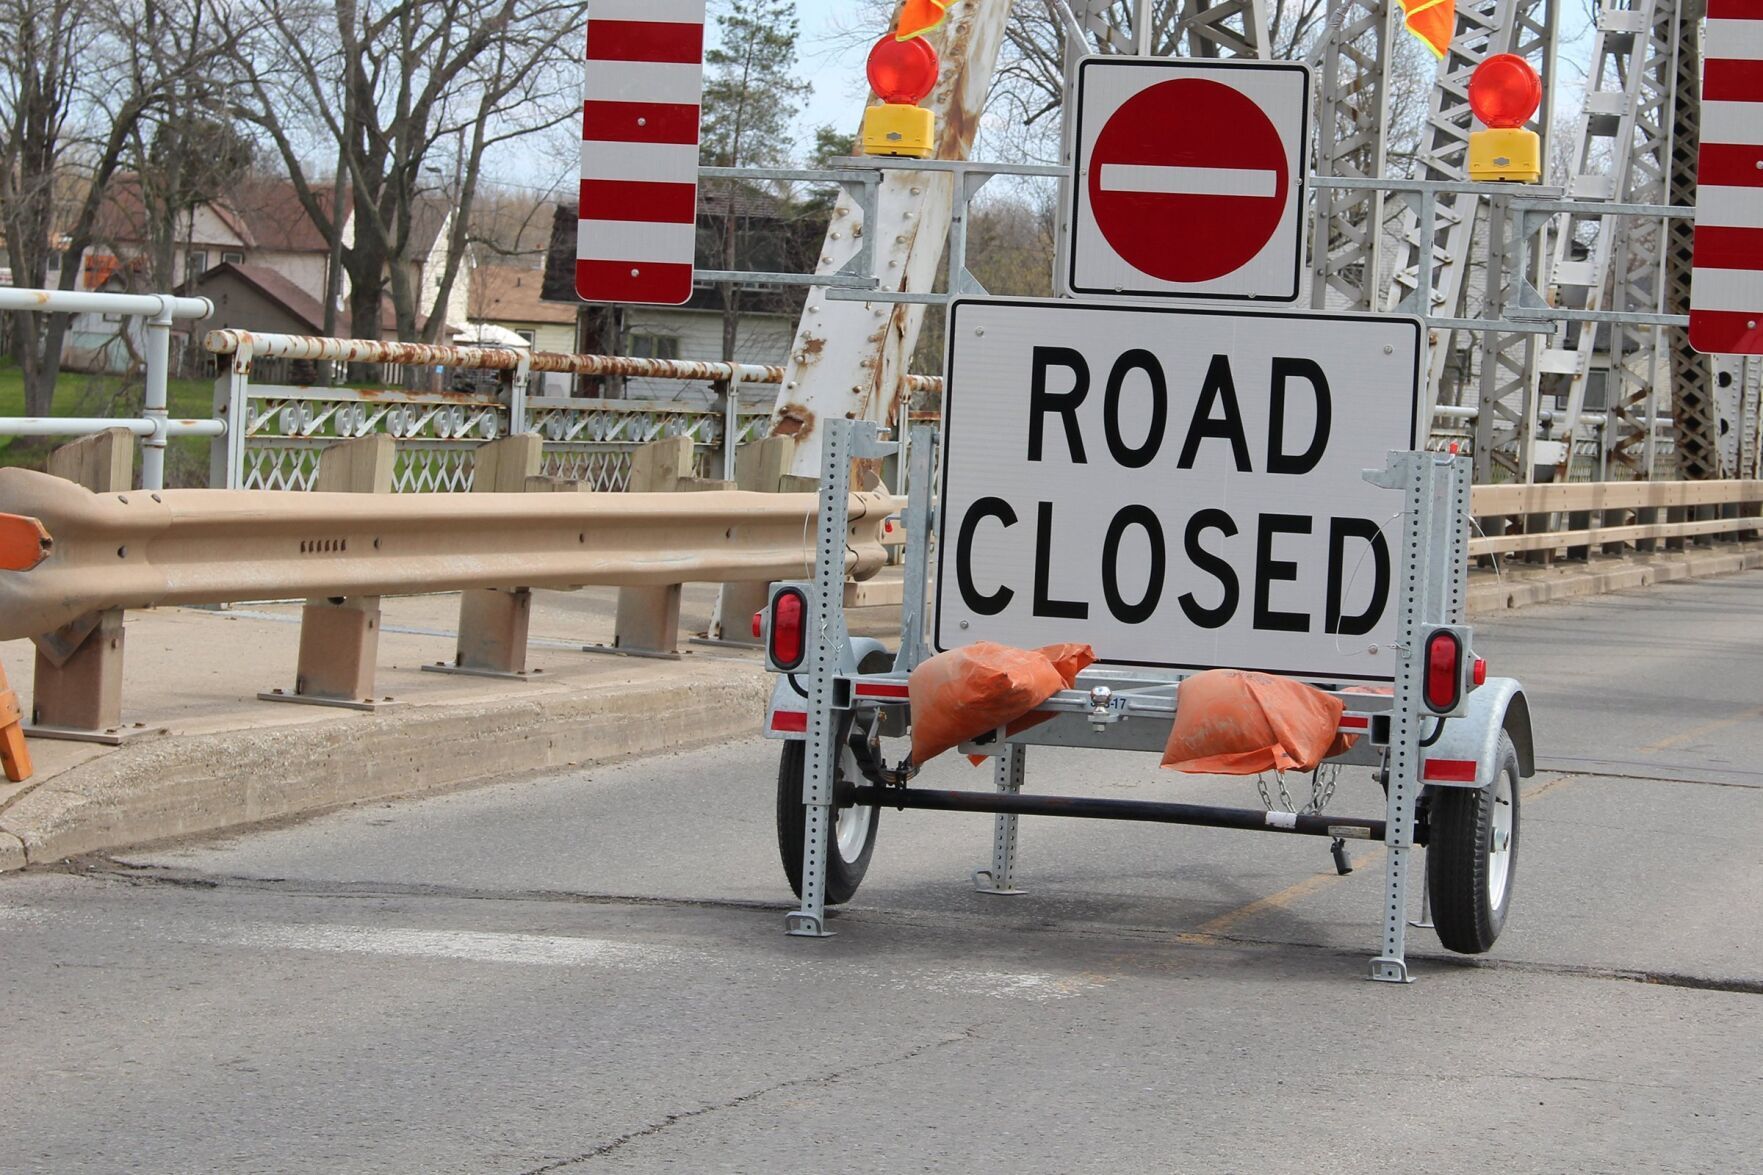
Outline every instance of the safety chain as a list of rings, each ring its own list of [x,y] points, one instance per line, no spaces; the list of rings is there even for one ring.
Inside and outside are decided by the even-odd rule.
[[[1338,781],[1340,769],[1339,764],[1322,764],[1311,775],[1311,797],[1302,809],[1298,808],[1287,790],[1284,771],[1273,772],[1280,806],[1276,809],[1273,798],[1269,793],[1264,773],[1258,773],[1256,780],[1258,792],[1265,807],[1270,811],[1278,810],[1303,815],[1320,814],[1332,800]]]

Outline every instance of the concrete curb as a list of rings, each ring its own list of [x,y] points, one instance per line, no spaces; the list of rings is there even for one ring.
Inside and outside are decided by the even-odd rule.
[[[1538,572],[1525,568],[1486,582],[1471,581],[1466,608],[1472,618],[1539,603],[1635,589],[1661,583],[1729,574],[1763,567],[1763,544],[1748,543],[1650,556],[1629,556],[1600,566],[1598,561],[1562,565]]]
[[[44,781],[0,812],[0,871],[57,861],[70,856],[237,828],[361,802],[485,782],[529,772],[591,764],[748,736],[757,730],[771,681],[758,666],[725,665],[703,671],[695,680],[654,685],[620,682],[482,704],[422,707],[331,723],[142,740]]]

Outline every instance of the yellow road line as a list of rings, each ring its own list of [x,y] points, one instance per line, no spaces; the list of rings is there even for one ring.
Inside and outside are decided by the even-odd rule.
[[[1177,935],[1178,941],[1192,945],[1210,945],[1241,923],[1269,911],[1286,908],[1300,899],[1341,880],[1343,875],[1331,872],[1315,874],[1275,893],[1248,903],[1211,919],[1194,930]],[[1523,802],[1531,802],[1555,788],[1571,782],[1576,777],[1561,775],[1542,782],[1521,793]],[[1381,864],[1385,856],[1385,846],[1379,842],[1366,856],[1354,862],[1356,870]]]
[[[1705,734],[1763,717],[1763,709],[1753,709],[1727,718],[1711,721],[1689,729],[1638,749],[1639,753],[1645,754],[1667,749]]]

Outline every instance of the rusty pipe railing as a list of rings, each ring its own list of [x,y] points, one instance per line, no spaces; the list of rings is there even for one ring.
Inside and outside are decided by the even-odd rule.
[[[524,357],[531,372],[715,382],[734,379],[746,384],[778,384],[783,380],[783,366],[546,352],[523,353],[508,349],[316,337],[225,329],[208,332],[203,345],[213,354],[246,354],[252,357],[359,363],[378,363],[488,370],[519,370]],[[939,392],[943,386],[941,376],[907,375],[905,384],[910,391]]]
[[[560,588],[774,580],[805,574],[812,566],[816,495],[744,493],[389,495],[196,490],[100,495],[49,475],[16,469],[0,469],[0,511],[16,516],[5,530],[28,537],[38,522],[49,538],[45,558],[30,571],[0,571],[0,640],[40,636],[98,610],[284,598],[360,597],[498,587]],[[891,495],[853,495],[848,567],[856,578],[869,578],[886,562],[882,521],[900,505]]]

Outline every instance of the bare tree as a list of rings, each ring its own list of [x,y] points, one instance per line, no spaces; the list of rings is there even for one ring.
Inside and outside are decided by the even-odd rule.
[[[201,0],[0,0],[0,222],[15,286],[77,289],[85,253],[96,241],[100,213],[144,117],[162,104],[172,88],[206,66],[202,55],[167,50],[187,40],[184,33],[210,5]],[[27,414],[50,414],[67,326],[65,315],[14,314],[12,351],[23,373]]]
[[[190,0],[178,22],[162,22],[155,47],[168,77],[159,102],[143,113],[131,132],[125,162],[132,175],[126,180],[139,205],[129,207],[141,220],[131,240],[146,243],[144,271],[133,265],[130,273],[150,290],[171,290],[179,281],[178,253],[188,262],[201,207],[225,198],[253,168],[257,151],[249,132],[227,116],[237,84],[228,42],[237,30],[227,27],[224,0]]]
[[[579,115],[576,41],[585,25],[584,0],[253,0],[248,6],[262,17],[262,32],[241,42],[239,58],[249,83],[238,113],[261,129],[282,159],[307,214],[332,245],[350,282],[350,330],[359,337],[379,337],[382,298],[389,291],[398,337],[431,341],[438,338],[467,249],[474,204],[488,151]],[[346,206],[335,206],[318,198],[321,181],[309,168],[309,147],[319,146],[349,185]],[[425,229],[443,215],[446,247],[441,273],[424,282],[430,295],[426,302],[417,277],[434,241]]]

